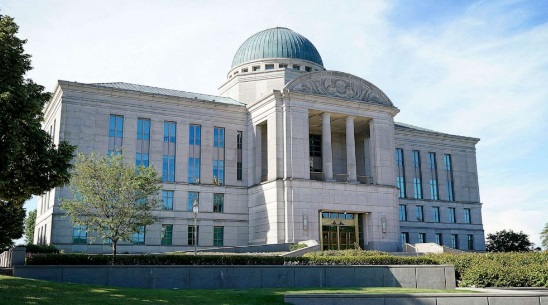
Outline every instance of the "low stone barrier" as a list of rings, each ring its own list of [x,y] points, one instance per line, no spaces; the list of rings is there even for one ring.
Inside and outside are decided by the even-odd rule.
[[[395,287],[441,289],[455,289],[455,273],[454,266],[445,265],[429,266],[420,265],[394,266],[83,266],[51,265],[47,266],[31,265],[29,266],[15,266],[13,275],[19,277],[54,281],[111,286],[151,288],[208,289],[229,288],[280,288],[303,287]]]
[[[542,294],[522,293],[518,294],[490,293],[475,293],[471,294],[457,293],[451,294],[325,294],[284,294],[284,302],[295,305],[395,305],[544,305],[548,304],[548,294]]]

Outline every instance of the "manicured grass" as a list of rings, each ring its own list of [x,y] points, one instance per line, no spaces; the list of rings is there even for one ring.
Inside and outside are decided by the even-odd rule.
[[[183,305],[187,304],[210,305],[273,304],[284,304],[283,299],[284,293],[411,293],[446,293],[450,292],[459,293],[464,291],[396,288],[383,288],[303,289],[288,288],[270,289],[229,289],[207,290],[179,290],[157,289],[142,289],[110,287],[61,283],[27,279],[0,275],[0,304],[18,305],[23,304],[85,305],[90,304],[104,305],[175,304]]]

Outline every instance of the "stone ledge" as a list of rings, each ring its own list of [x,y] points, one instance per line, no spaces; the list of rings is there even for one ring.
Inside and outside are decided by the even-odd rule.
[[[548,305],[548,293],[521,293],[458,293],[446,294],[442,293],[436,294],[284,294],[284,302],[295,305],[501,305]]]

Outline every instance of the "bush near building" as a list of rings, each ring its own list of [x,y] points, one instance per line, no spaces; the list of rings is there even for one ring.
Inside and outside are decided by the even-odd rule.
[[[548,287],[548,252],[530,252],[526,253],[477,253],[455,254],[440,254],[426,255],[430,258],[440,264],[450,264],[455,266],[456,276],[458,286],[465,287]]]

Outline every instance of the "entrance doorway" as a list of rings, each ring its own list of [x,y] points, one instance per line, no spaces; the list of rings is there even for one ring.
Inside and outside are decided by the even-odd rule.
[[[329,212],[320,212],[321,222],[321,250],[336,250],[355,249],[359,245],[358,236],[358,214],[351,213]]]

